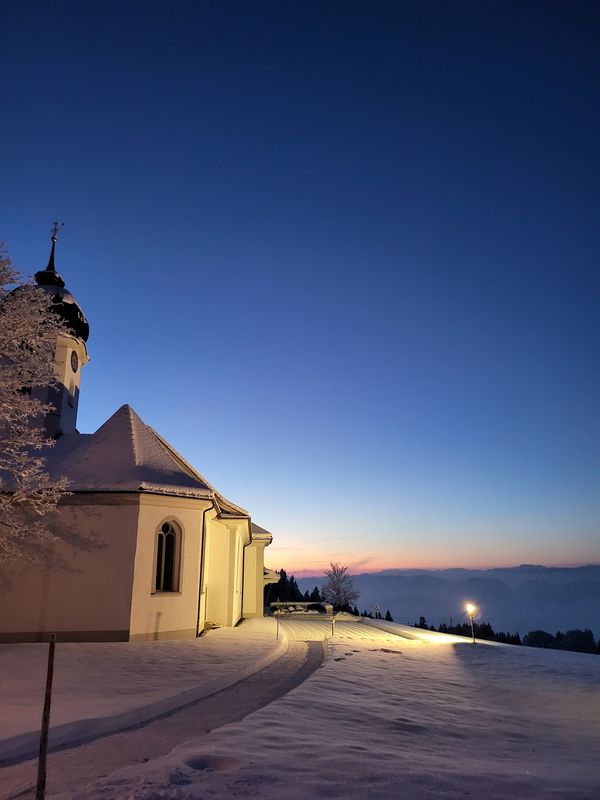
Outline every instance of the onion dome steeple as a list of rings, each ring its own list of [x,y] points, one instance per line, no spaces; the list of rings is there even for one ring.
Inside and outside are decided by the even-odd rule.
[[[34,277],[37,284],[43,289],[53,295],[53,308],[64,320],[73,334],[86,342],[89,336],[89,325],[81,309],[73,296],[65,287],[65,282],[55,267],[55,252],[58,232],[62,226],[59,222],[54,222],[51,231],[51,250],[47,267],[43,270],[36,272]]]

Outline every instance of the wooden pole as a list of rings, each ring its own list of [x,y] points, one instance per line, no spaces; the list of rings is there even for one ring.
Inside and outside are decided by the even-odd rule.
[[[280,622],[279,617],[278,615],[276,618],[276,638],[278,641],[279,637],[279,626]]]
[[[334,637],[335,633],[335,620],[336,619],[332,618],[332,637]]]
[[[51,699],[54,665],[54,659],[56,638],[56,634],[51,634],[50,639],[48,655],[47,673],[44,704],[42,718],[39,751],[36,796],[36,800],[44,800],[45,796],[47,755],[48,737],[50,717]]]

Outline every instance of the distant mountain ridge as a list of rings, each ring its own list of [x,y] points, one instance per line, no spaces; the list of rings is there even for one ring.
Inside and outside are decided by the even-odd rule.
[[[464,603],[470,600],[478,605],[480,620],[490,622],[495,629],[524,634],[531,630],[542,629],[554,633],[558,630],[589,627],[600,637],[600,565],[586,565],[578,567],[551,567],[526,565],[480,570],[453,568],[437,570],[415,569],[389,569],[374,573],[364,573],[352,576],[361,595],[357,604],[361,611],[379,605],[383,614],[388,608],[396,621],[411,624],[424,615],[428,622],[435,625],[464,619]],[[323,575],[296,579],[303,592],[323,583]]]

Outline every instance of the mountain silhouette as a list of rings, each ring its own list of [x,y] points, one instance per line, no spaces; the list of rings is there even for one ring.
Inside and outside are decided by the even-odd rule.
[[[375,604],[384,610],[389,609],[395,621],[413,624],[423,615],[433,625],[463,621],[465,617],[464,607],[467,600],[478,604],[478,620],[492,623],[494,629],[524,634],[531,630],[542,629],[553,633],[559,630],[588,627],[600,636],[600,565],[589,565],[575,568],[522,565],[517,567],[476,570],[457,568],[440,570],[392,569],[352,576],[360,595],[357,606],[372,611]],[[323,583],[323,576],[311,576],[297,580],[302,591]]]

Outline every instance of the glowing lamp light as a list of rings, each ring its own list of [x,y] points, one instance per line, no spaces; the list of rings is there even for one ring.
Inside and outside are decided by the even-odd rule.
[[[465,609],[470,621],[472,638],[472,643],[475,644],[475,639],[473,617],[477,610],[477,606],[471,603],[466,603]]]

